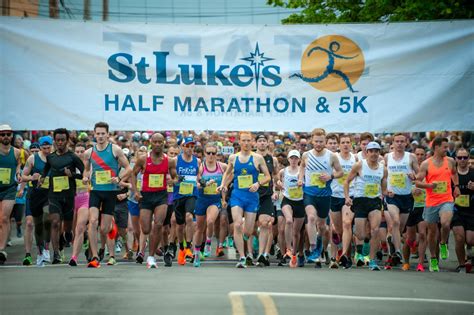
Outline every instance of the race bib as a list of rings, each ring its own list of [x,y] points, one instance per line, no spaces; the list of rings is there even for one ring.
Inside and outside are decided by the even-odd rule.
[[[344,173],[344,175],[340,178],[337,179],[338,183],[342,186],[343,186],[345,181],[347,180],[349,173]]]
[[[174,190],[172,185],[168,185],[167,187],[167,191],[168,193],[172,193]]]
[[[76,189],[76,191],[87,191],[88,187],[87,186],[83,184],[82,180],[78,179],[75,179]]]
[[[321,173],[312,173],[310,179],[310,186],[316,186],[321,189],[326,187],[326,183],[320,179],[320,176],[323,174]]]
[[[107,170],[103,171],[95,171],[96,180],[96,184],[101,185],[111,184],[111,172],[110,170]]]
[[[149,177],[149,187],[152,188],[160,188],[164,186],[164,175],[162,174],[150,174]]]
[[[262,173],[261,172],[258,176],[258,181],[261,182],[265,179],[265,175]],[[264,185],[260,185],[263,187],[268,187],[269,185],[269,183],[268,183]]]
[[[137,181],[137,190],[140,191],[142,190],[142,181],[143,180],[139,179]]]
[[[402,172],[395,172],[390,174],[390,185],[393,187],[402,189],[406,187],[406,174]]]
[[[69,178],[66,176],[55,176],[57,177],[53,177],[53,191],[56,192],[60,192],[64,190],[68,190],[69,188]]]
[[[433,183],[436,183],[436,187],[431,191],[436,194],[442,194],[447,192],[447,182],[445,181],[440,181],[436,182]]]
[[[459,195],[455,200],[455,204],[461,207],[470,207],[470,196],[468,195]]]
[[[238,188],[241,189],[249,188],[251,187],[253,183],[253,179],[252,175],[239,175],[238,178]]]
[[[414,195],[414,202],[418,204],[422,204],[425,203],[426,193],[423,189],[423,192],[422,193],[418,195]]]
[[[10,183],[11,173],[11,169],[9,168],[0,168],[0,182],[5,185],[11,184]]]
[[[366,185],[365,183],[364,192],[365,196],[370,197],[377,197],[379,192],[379,185],[374,183],[367,183]]]
[[[303,191],[302,187],[289,187],[288,190],[288,192],[290,199],[301,199],[303,196]]]
[[[50,176],[45,177],[43,184],[40,187],[44,189],[49,189],[50,182],[49,177]]]
[[[207,195],[217,195],[217,183],[213,183],[204,187],[204,194]]]
[[[193,193],[193,189],[194,187],[193,183],[183,182],[181,182],[179,186],[179,194],[184,195],[188,195]]]

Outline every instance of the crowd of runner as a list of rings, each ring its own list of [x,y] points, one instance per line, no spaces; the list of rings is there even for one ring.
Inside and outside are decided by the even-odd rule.
[[[87,267],[98,268],[104,260],[109,266],[117,263],[117,256],[157,269],[157,256],[168,267],[191,263],[197,268],[209,257],[226,257],[232,247],[237,252],[237,268],[270,266],[270,255],[279,266],[300,267],[310,264],[319,269],[326,265],[334,269],[368,266],[371,271],[400,265],[403,270],[411,269],[410,258],[416,259],[416,271],[439,271],[439,264],[449,258],[448,240],[452,230],[458,264],[457,271],[471,273],[474,260],[474,214],[473,205],[474,177],[474,153],[471,132],[403,133],[376,135],[367,132],[359,134],[335,134],[316,127],[311,133],[192,132],[111,132],[107,123],[99,121],[91,131],[78,132],[60,128],[50,132],[14,132],[9,125],[0,125],[0,264],[7,262],[12,218],[17,224],[17,237],[24,237],[25,256],[22,265],[67,264],[77,266],[82,255],[87,261]],[[72,247],[72,255],[66,259],[63,252],[65,247]],[[33,260],[33,239],[37,247],[36,264]]]

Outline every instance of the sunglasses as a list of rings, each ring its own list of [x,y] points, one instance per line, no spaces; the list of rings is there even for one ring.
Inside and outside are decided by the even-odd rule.
[[[218,153],[216,152],[206,152],[207,155],[215,155]]]
[[[470,158],[467,156],[457,156],[456,159],[461,160],[467,160]]]
[[[5,137],[9,137],[13,134],[11,133],[0,133],[0,136]]]

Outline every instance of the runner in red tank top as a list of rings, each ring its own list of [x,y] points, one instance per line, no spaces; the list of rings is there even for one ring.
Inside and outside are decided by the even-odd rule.
[[[424,220],[428,223],[428,242],[431,255],[430,266],[430,271],[439,271],[438,261],[436,254],[436,234],[439,222],[441,223],[440,244],[440,255],[443,260],[447,260],[449,255],[446,242],[450,231],[450,226],[454,208],[453,197],[457,197],[460,193],[459,188],[459,180],[454,160],[446,155],[448,147],[448,139],[439,137],[434,139],[432,144],[433,156],[422,163],[417,178],[416,185],[417,187],[426,189],[426,206],[423,215]],[[452,195],[451,182],[454,184],[454,191]]]
[[[160,134],[155,132],[150,139],[151,149],[149,156],[139,156],[133,169],[132,184],[132,191],[134,192],[136,200],[140,202],[140,223],[143,234],[147,237],[151,233],[149,252],[149,256],[147,259],[147,268],[156,268],[157,264],[154,255],[161,238],[162,234],[163,223],[167,214],[167,200],[168,196],[167,189],[167,174],[171,175],[172,180],[176,180],[176,161],[167,157],[164,153],[164,148],[165,138]],[[137,176],[141,171],[143,174],[143,184],[141,193],[137,188]],[[154,222],[153,231],[151,221],[153,216]],[[141,248],[141,253],[145,250]]]

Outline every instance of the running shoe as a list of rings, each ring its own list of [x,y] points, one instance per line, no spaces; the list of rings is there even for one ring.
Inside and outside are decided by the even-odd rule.
[[[457,273],[466,273],[466,270],[464,265],[458,265],[455,270]]]
[[[13,245],[10,239],[7,241],[7,247],[12,247]]]
[[[367,265],[368,266],[370,262],[370,256],[366,255],[368,256],[363,256],[363,258],[365,265]]]
[[[116,242],[115,247],[115,253],[117,253],[117,254],[121,252],[122,248],[122,246],[123,246],[121,241],[119,238]]]
[[[38,267],[44,267],[44,256],[42,254],[38,254],[37,256],[36,265]]]
[[[105,250],[104,248],[100,248],[98,252],[99,259],[101,262],[104,258],[105,254]]]
[[[354,258],[356,262],[356,266],[359,267],[363,266],[365,265],[364,258],[361,254],[357,253],[356,253]]]
[[[226,237],[223,242],[222,245],[223,248],[228,248],[228,237]]]
[[[300,267],[304,267],[305,263],[305,259],[304,255],[300,255],[299,257],[298,255],[297,261],[298,259],[297,266]]]
[[[194,260],[193,264],[195,268],[196,267],[197,268],[201,266],[201,261],[200,256],[201,258],[201,253],[194,255]]]
[[[254,266],[255,264],[254,265],[253,260],[250,254],[245,258],[246,267],[247,266]]]
[[[468,260],[465,264],[466,273],[471,273],[472,271],[472,265],[471,261]]]
[[[228,239],[228,247],[231,248],[235,247],[234,240],[232,236],[231,235]]]
[[[421,272],[425,272],[425,268],[424,268],[423,264],[419,263],[417,266],[416,271]]]
[[[117,264],[116,260],[114,256],[111,256],[108,261],[107,264],[107,265],[112,266]]]
[[[65,256],[64,249],[59,252],[61,260],[61,262],[65,261],[66,260]]]
[[[339,264],[344,268],[342,269],[348,269],[348,263],[350,260],[351,259],[346,256],[347,255],[342,255],[339,260]]]
[[[315,266],[314,267],[318,269],[321,269],[322,267],[321,259],[319,258],[317,258],[315,262]]]
[[[211,255],[211,253],[212,249],[210,244],[206,244],[204,248],[204,257],[210,257]]]
[[[386,261],[385,264],[384,269],[387,270],[391,270],[392,268],[392,260],[391,256],[389,256]]]
[[[404,271],[408,271],[410,268],[410,264],[408,263],[404,263],[402,267],[403,272]]]
[[[268,257],[271,257],[267,254],[264,254],[265,261],[264,263],[266,267],[270,266],[270,258]]]
[[[396,251],[392,256],[392,265],[394,266],[398,266],[402,261],[402,256],[400,252],[398,251]]]
[[[337,263],[335,258],[334,257],[330,259],[330,263],[329,268],[332,269],[338,269],[339,267],[338,263]]]
[[[438,259],[436,258],[431,258],[430,261],[429,268],[430,272],[439,272],[439,270]]]
[[[46,249],[44,249],[42,254],[43,256],[43,261],[49,263],[51,262],[50,251]]]
[[[186,248],[185,251],[185,258],[191,260],[195,259],[194,258],[194,256],[190,248]]]
[[[32,259],[31,255],[26,255],[23,260],[23,264],[24,266],[28,266],[32,265],[33,262]]]
[[[236,268],[247,268],[246,262],[246,258],[245,257],[241,257],[239,261],[236,265]]]
[[[297,259],[296,255],[292,255],[291,258],[289,265],[290,268],[296,268],[297,266]]]
[[[370,260],[369,265],[369,269],[372,271],[380,271],[380,268],[375,261],[376,260]]]
[[[100,268],[100,262],[97,257],[95,257],[88,263],[87,267],[90,268]]]
[[[162,247],[158,247],[155,253],[157,256],[162,257],[163,255],[164,249]]]
[[[73,258],[71,258],[68,264],[70,265],[68,266],[75,267],[78,265],[76,260]]]
[[[442,260],[447,260],[449,257],[449,251],[447,245],[448,244],[440,244],[440,256]]]
[[[136,256],[136,263],[142,264],[144,260],[144,254],[142,253],[138,253]]]
[[[156,258],[152,256],[148,256],[146,265],[147,269],[155,269],[157,268],[157,264],[155,259]]]
[[[129,260],[133,260],[133,251],[131,250],[129,250],[124,254],[123,259]]]
[[[284,256],[282,257],[284,258],[291,259],[292,255],[292,254],[291,250],[287,249]]]
[[[178,252],[178,264],[181,265],[185,265],[186,263],[186,255],[185,250],[181,250],[181,248]]]
[[[321,255],[321,252],[319,250],[315,249],[316,250],[313,250],[307,258],[307,263],[315,263],[317,258],[318,259]]]
[[[165,267],[171,267],[172,265],[172,252],[169,248],[165,253],[163,259],[164,259],[164,263]]]
[[[53,258],[52,264],[61,264],[62,262],[62,261],[61,257],[59,253],[54,253]]]
[[[278,260],[278,264],[277,265],[281,267],[281,266],[285,266],[287,263],[286,256],[283,256],[282,258]]]
[[[175,243],[173,242],[174,243],[170,243],[169,248],[170,249],[170,253],[172,253],[172,258],[174,259],[176,257],[177,247]]]
[[[220,246],[216,248],[216,257],[223,257],[225,254],[223,248],[223,246]]]

